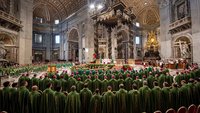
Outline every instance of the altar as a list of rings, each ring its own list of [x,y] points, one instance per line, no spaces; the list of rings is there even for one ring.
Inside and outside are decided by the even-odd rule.
[[[112,60],[110,59],[102,59],[102,64],[111,64],[112,62]]]

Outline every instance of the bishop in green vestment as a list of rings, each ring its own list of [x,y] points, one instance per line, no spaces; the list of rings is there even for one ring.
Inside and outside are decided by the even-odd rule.
[[[66,97],[64,93],[62,91],[62,87],[58,86],[55,88],[56,91],[54,96],[55,100],[55,113],[64,113],[65,107],[65,101]]]
[[[127,94],[127,90],[124,89],[124,85],[122,84],[120,84],[119,87],[120,88],[116,93],[116,103],[117,113],[127,113],[127,105],[128,107],[127,103],[127,98],[128,100],[127,96],[128,98]]]
[[[140,104],[141,106],[140,101],[140,94],[138,90],[137,91],[137,86],[138,85],[134,84],[132,86],[133,89],[128,92],[128,110],[127,108],[128,112],[126,113],[141,113]]]
[[[167,109],[169,109],[171,105],[169,104],[171,103],[170,100],[169,95],[170,97],[170,90],[169,85],[166,81],[165,83],[164,81],[161,95],[162,97],[161,108],[164,113]]]
[[[144,81],[143,83],[143,87],[142,87],[139,89],[140,95],[141,107],[140,105],[142,112],[144,112],[151,113],[150,109],[151,111],[151,103],[150,99],[151,95],[151,90],[147,85],[147,81]]]
[[[116,113],[116,108],[115,104],[116,102],[114,93],[110,90],[112,90],[112,87],[110,86],[108,86],[107,90],[108,90],[103,96],[103,112],[101,113]]]
[[[54,96],[55,92],[51,89],[52,87],[52,83],[51,82],[47,84],[47,88],[43,91],[43,93],[41,97],[41,105],[40,103],[41,106],[40,113],[55,113],[55,103]]]
[[[158,85],[158,83],[159,82],[155,81],[153,82],[154,86],[151,92],[151,105],[152,107],[150,108],[154,109],[152,111],[162,110],[161,109],[161,89]]]
[[[180,97],[179,99],[179,93],[178,84],[177,83],[173,83],[172,85],[172,89],[170,89],[170,98],[171,104],[169,105],[173,106],[173,109],[178,110],[179,105],[179,101]]]
[[[17,93],[18,97],[19,110],[18,113],[28,113],[28,104],[29,90],[27,89],[28,83],[27,81],[22,81],[20,88],[19,88]]]
[[[1,110],[3,111],[7,111],[10,112],[10,108],[9,110],[10,106],[9,108],[10,104],[10,100],[11,102],[10,95],[10,90],[11,90],[10,86],[10,82],[8,81],[7,81],[3,83],[4,88],[2,90],[1,94],[2,98],[1,96],[2,100],[0,101],[2,101],[1,105],[2,103],[1,107],[2,106]]]
[[[77,94],[76,88],[77,87],[73,85],[71,88],[71,91],[68,95],[66,100],[65,111],[64,113],[80,113],[81,105],[80,96],[78,92]]]
[[[81,107],[81,113],[88,113],[89,110],[90,100],[92,96],[92,94],[91,90],[89,90],[87,82],[86,84],[85,82],[84,87],[80,92]]]
[[[41,95],[38,91],[38,87],[35,85],[36,86],[32,86],[32,90],[29,95],[29,113],[39,113],[40,107],[40,103]]]
[[[11,100],[10,105],[10,109],[11,113],[17,113],[17,112],[19,108],[17,104],[16,106],[16,102],[18,101],[17,91],[17,87],[18,83],[14,83],[13,82],[12,87],[10,90],[10,98]]]
[[[102,107],[103,109],[102,102],[102,95],[101,97],[99,89],[96,89],[95,93],[92,97],[90,101],[89,113],[102,113]]]

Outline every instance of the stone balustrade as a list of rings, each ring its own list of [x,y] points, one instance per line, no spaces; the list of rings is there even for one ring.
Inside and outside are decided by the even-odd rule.
[[[169,25],[170,30],[171,34],[172,34],[186,30],[191,28],[191,17],[187,17],[183,18],[174,22]]]
[[[170,30],[178,27],[186,24],[191,23],[191,17],[187,17],[183,18],[174,22],[169,25],[170,29]]]
[[[20,26],[21,28],[22,24],[21,26],[22,21],[21,21],[15,17],[11,15],[10,15],[7,13],[0,10],[0,19],[2,19],[14,24]]]

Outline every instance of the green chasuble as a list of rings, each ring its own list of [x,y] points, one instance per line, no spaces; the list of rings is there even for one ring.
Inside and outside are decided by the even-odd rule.
[[[11,88],[10,91],[10,101],[11,99],[10,104],[10,109],[11,113],[17,113],[17,112],[19,108],[17,104],[16,106],[16,102],[18,101],[17,91],[17,88]]]
[[[162,88],[163,86],[164,81],[165,83],[165,75],[163,74],[161,74],[158,79],[159,86]]]
[[[155,80],[154,76],[153,75],[149,75],[147,79],[148,86],[151,88],[153,88],[153,83]]]
[[[96,79],[92,81],[92,87],[93,85],[92,90],[93,93],[97,88],[100,89],[101,89],[101,83],[100,79],[96,78]]]
[[[137,85],[137,89],[140,89],[143,85],[143,80],[139,79],[135,80],[132,82],[135,83]]]
[[[102,94],[107,91],[108,81],[109,80],[105,79],[102,81],[101,90],[100,89],[101,93]]]
[[[115,97],[115,96],[113,92],[109,91],[107,91],[103,96],[103,112],[101,113],[116,113],[116,109],[115,102],[116,104]]]
[[[62,77],[59,81],[61,82],[61,86],[63,91],[66,91],[67,89],[67,81],[63,78]]]
[[[81,105],[80,97],[79,93],[78,93],[75,91],[71,91],[68,95],[66,100],[65,111],[64,113],[80,113]]]
[[[121,76],[117,81],[117,85],[119,90],[119,85],[122,84],[124,84],[124,80]]]
[[[188,89],[185,84],[184,86],[183,84],[183,86],[180,87],[182,88],[179,88],[180,104],[178,105],[183,106],[187,106],[189,101],[189,96],[188,92],[189,94]]]
[[[166,82],[170,84],[174,83],[173,82],[173,76],[169,75],[167,75],[166,78]]]
[[[2,110],[10,112],[10,108],[9,110],[10,106],[9,108],[10,104],[10,100],[11,102],[10,97],[10,89],[12,88],[8,87],[4,87],[2,91]]]
[[[116,106],[117,110],[116,113],[127,113],[128,109],[127,111],[127,90],[120,88],[122,89],[118,89],[120,90],[116,92]]]
[[[128,112],[126,113],[141,113],[140,104],[140,94],[138,90],[133,89],[134,90],[130,90],[128,93],[128,110],[127,108]]]
[[[41,108],[40,109],[40,104],[41,94],[37,91],[32,91],[29,95],[29,113],[39,113],[39,111]]]
[[[83,82],[88,84],[88,87],[91,91],[92,89],[92,80],[89,78],[87,79]]]
[[[56,92],[54,97],[55,99],[55,113],[64,113],[65,107],[65,101],[66,97],[64,93],[60,92]]]
[[[153,111],[161,110],[161,88],[158,86],[154,86],[154,87],[151,92],[151,104]]]
[[[77,82],[75,78],[71,77],[70,77],[67,82],[67,91],[70,92],[71,87],[74,85],[76,85],[76,81]]]
[[[38,78],[34,77],[31,79],[31,86],[34,86],[35,85],[39,86],[39,82]]]
[[[3,99],[2,90],[0,88],[0,111],[3,111]]]
[[[87,88],[83,88],[80,92],[81,107],[81,113],[88,113],[89,110],[90,100],[92,96],[92,94],[91,90],[90,90]]]
[[[131,90],[133,82],[132,78],[128,77],[127,77],[124,82],[125,84],[125,89],[129,91],[130,90]]]
[[[47,85],[52,81],[47,77],[45,77],[42,81],[42,88],[40,90],[44,91],[47,87]]]
[[[40,103],[41,106],[40,113],[55,113],[55,104],[54,95],[55,93],[52,89],[48,88],[46,89],[45,89],[41,97],[41,105]]]
[[[150,109],[151,111],[151,103],[150,99],[151,95],[151,90],[148,86],[144,86],[139,89],[140,94],[141,106],[140,105],[142,112],[144,112],[151,113]]]
[[[176,110],[178,110],[179,106],[179,98],[180,100],[179,95],[179,91],[178,87],[172,87],[174,88],[170,89],[170,98],[171,104],[169,105],[174,106],[172,107]]]
[[[170,103],[170,96],[169,98],[170,94],[170,90],[169,87],[163,87],[162,90],[161,97],[162,99],[161,104],[161,108],[163,112],[167,111],[167,109],[169,109],[171,105],[170,106],[171,101]]]
[[[196,96],[196,97],[200,97],[200,82],[198,82],[195,84],[196,94],[195,92]],[[200,103],[200,98],[197,98],[195,102],[197,103],[195,103],[196,105]]]
[[[89,113],[102,113],[102,96],[100,94],[96,94],[94,95],[93,95],[90,101]]]
[[[52,79],[53,86],[53,90],[57,89],[55,88],[62,85],[60,80],[59,80],[55,78]]]
[[[25,82],[25,75],[23,75],[19,78],[18,83],[20,86],[24,80]]]
[[[117,80],[113,78],[111,79],[110,79],[108,83],[112,88],[113,91],[117,91],[118,90],[117,81]]]
[[[19,88],[17,93],[18,97],[19,111],[18,113],[28,113],[28,104],[29,90],[24,86],[23,86]]]
[[[79,92],[83,89],[84,83],[81,81],[77,81],[76,86],[77,92]]]

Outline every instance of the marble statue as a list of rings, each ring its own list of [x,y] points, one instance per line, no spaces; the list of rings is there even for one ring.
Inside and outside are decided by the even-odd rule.
[[[184,58],[189,58],[190,54],[190,51],[187,43],[185,41],[181,46],[180,50],[181,48],[181,57]]]
[[[6,54],[7,52],[4,46],[4,42],[0,41],[0,59],[5,59]]]

